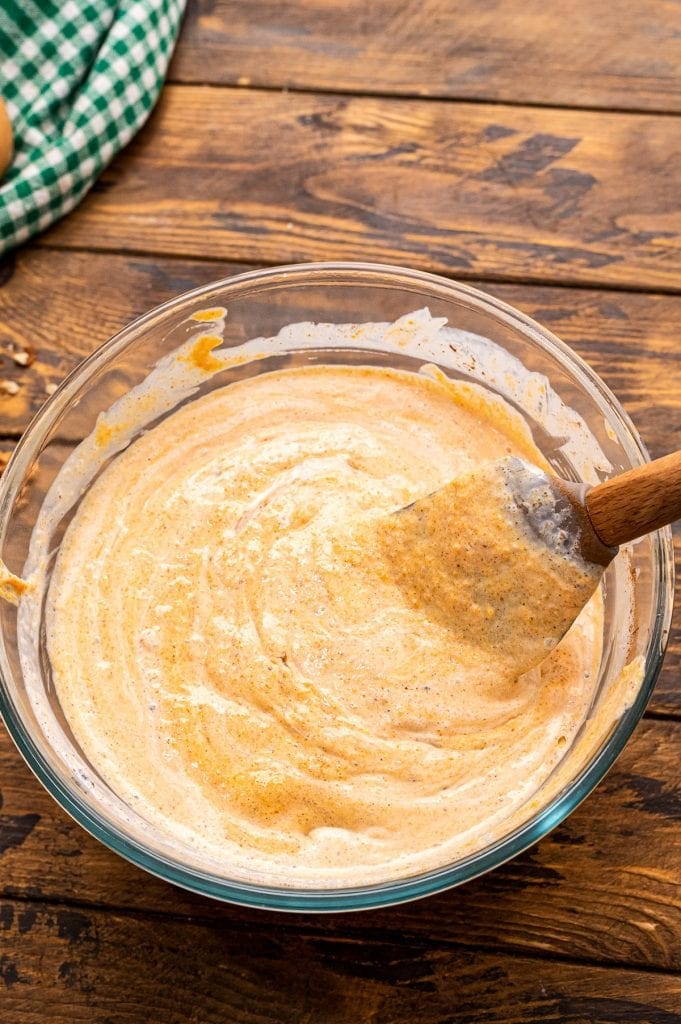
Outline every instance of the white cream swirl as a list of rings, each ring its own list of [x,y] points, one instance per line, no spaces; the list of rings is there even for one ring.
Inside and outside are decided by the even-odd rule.
[[[568,748],[588,710],[600,653],[601,615],[598,597],[541,667],[520,678],[501,676],[483,656],[467,660],[467,673],[460,672],[462,640],[425,606],[406,599],[402,587],[352,524],[395,509],[433,491],[479,461],[514,454],[542,462],[519,417],[469,387],[388,369],[317,366],[269,373],[216,390],[175,412],[119,454],[86,494],[61,546],[47,600],[48,648],[60,701],[77,740],[111,787],[153,825],[194,848],[232,877],[306,886],[357,884],[392,878],[448,862],[502,835],[512,815],[532,797]]]

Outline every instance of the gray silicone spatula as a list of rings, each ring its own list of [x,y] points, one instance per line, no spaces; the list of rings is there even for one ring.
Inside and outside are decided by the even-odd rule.
[[[613,559],[620,545],[681,518],[681,450],[614,477],[595,486],[574,483],[547,474],[520,459],[507,459],[507,483],[535,533],[549,537],[550,531],[545,524],[559,519],[563,524],[564,535],[561,539],[568,550],[578,550],[587,561],[606,566]]]

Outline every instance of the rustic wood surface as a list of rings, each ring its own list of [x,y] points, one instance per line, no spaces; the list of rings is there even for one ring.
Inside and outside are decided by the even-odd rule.
[[[77,212],[44,235],[47,243],[59,246],[275,263],[322,259],[372,259],[468,277],[626,287],[677,292],[681,289],[681,119],[659,116],[500,106],[452,102],[339,96],[169,85],[149,124],[104,175]]]
[[[2,1005],[8,1020],[90,1022],[94,1020],[124,1023],[151,1020],[166,1024],[248,1022],[279,1024],[320,1021],[336,1024],[365,1020],[380,1024],[400,1021],[517,1024],[530,1020],[539,1024],[584,1024],[591,1021],[673,1024],[681,1001],[681,978],[672,975],[557,962],[460,949],[403,934],[397,946],[393,935],[346,937],[337,930],[310,935],[302,928],[264,926],[248,929],[228,920],[223,926],[94,909],[88,911],[47,904],[38,906],[7,901],[0,904],[0,927],[24,951],[20,965],[5,961],[4,978],[9,981]],[[30,992],[39,984],[41,1001],[30,1008]]]
[[[135,316],[182,290],[256,266],[319,258],[362,258],[400,262],[466,279],[535,316],[585,357],[621,399],[654,456],[681,446],[681,119],[681,10],[672,0],[623,0],[622,4],[451,0],[379,0],[373,5],[325,0],[191,0],[168,87],[147,128],[112,165],[83,204],[56,228],[0,263],[0,470],[31,417],[77,361]],[[681,615],[677,611],[664,668],[647,713],[613,770],[569,819],[533,848],[494,872],[451,892],[397,908],[338,917],[270,914],[217,904],[151,878],[110,852],[69,819],[35,781],[4,732],[0,736],[0,1024],[286,1022],[681,1024]]]
[[[422,0],[409,2],[350,0],[341,5],[333,0],[202,0],[189,6],[180,45],[169,74],[172,81],[401,95],[429,96],[590,108],[681,111],[681,40],[677,5],[669,0],[637,0],[609,4],[585,0],[485,0]]]

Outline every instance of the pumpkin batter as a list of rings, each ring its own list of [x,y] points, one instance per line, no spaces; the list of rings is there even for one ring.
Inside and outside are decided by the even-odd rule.
[[[531,799],[568,749],[589,708],[600,657],[603,612],[597,594],[559,645],[551,615],[541,624],[549,657],[524,675],[522,579],[499,579],[498,601],[519,600],[500,646],[493,604],[475,602],[470,578],[458,586],[436,547],[419,546],[420,525],[398,510],[489,461],[512,454],[545,465],[520,417],[478,389],[404,371],[365,367],[315,366],[267,373],[214,391],[175,412],[117,456],[86,494],[64,538],[49,589],[47,611],[48,649],[60,702],[81,748],[112,788],[152,824],[230,877],[295,886],[353,885],[394,878],[445,864],[504,835],[510,818]],[[498,507],[490,521],[488,579],[494,581],[494,547],[512,536],[531,561],[535,546]],[[468,523],[485,524],[479,505],[468,507],[463,483],[443,529],[459,544]],[[444,565],[454,588],[444,609],[432,584]],[[573,568],[581,604],[596,584],[586,567]]]

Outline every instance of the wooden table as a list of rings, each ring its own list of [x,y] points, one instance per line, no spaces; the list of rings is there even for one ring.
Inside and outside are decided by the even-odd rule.
[[[670,0],[495,0],[259,0],[198,0],[190,5],[166,90],[151,121],[70,217],[0,265],[0,450],[7,455],[33,413],[71,366],[132,318],[176,293],[254,265],[337,258],[396,262],[471,281],[537,317],[588,360],[623,401],[654,456],[681,445],[681,8]],[[3,733],[0,739],[0,1021],[4,1024],[279,1022],[453,1022],[681,1023],[681,619],[677,614],[666,663],[649,710],[618,763],[594,794],[554,833],[506,866],[462,888],[400,908],[338,917],[269,914],[220,905],[171,887],[130,866],[84,834],[42,790]]]

